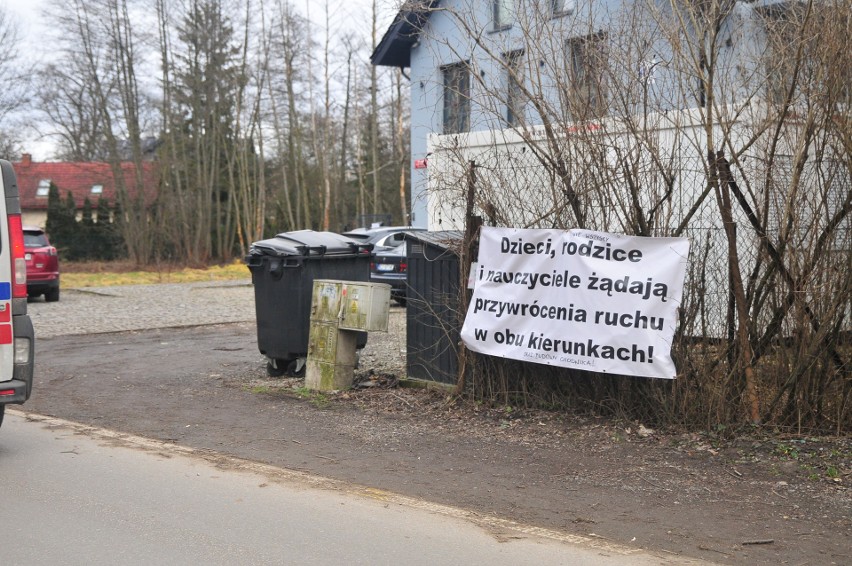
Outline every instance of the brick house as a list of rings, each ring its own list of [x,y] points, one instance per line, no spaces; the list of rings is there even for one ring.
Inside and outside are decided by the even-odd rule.
[[[94,210],[101,199],[105,199],[111,209],[116,203],[116,190],[112,169],[108,163],[98,162],[34,162],[30,154],[25,153],[19,162],[12,163],[18,182],[24,225],[45,227],[47,215],[49,186],[52,182],[58,187],[61,200],[66,201],[69,192],[73,195],[78,214],[82,212],[84,201],[88,198]],[[145,161],[142,172],[147,202],[153,200],[157,189],[156,163]],[[121,166],[125,179],[125,185],[133,198],[135,190],[135,165],[130,162],[123,162]]]

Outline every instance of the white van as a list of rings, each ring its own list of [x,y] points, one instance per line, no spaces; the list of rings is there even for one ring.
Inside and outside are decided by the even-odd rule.
[[[26,265],[21,213],[17,181],[11,163],[0,159],[0,424],[2,424],[6,404],[22,404],[30,397],[33,378],[34,350],[34,332],[31,320],[27,313]]]

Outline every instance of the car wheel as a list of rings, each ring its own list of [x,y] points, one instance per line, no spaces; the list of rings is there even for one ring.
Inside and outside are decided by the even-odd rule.
[[[394,297],[394,301],[401,306],[404,307],[406,306],[406,298],[402,297]]]
[[[2,405],[0,405],[0,426],[2,426],[5,410],[6,405],[4,404]]]
[[[49,290],[44,293],[46,302],[55,302],[59,301],[60,295],[60,288],[56,287]]]

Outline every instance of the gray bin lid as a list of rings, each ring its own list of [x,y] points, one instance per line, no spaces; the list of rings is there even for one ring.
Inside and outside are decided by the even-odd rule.
[[[281,233],[272,238],[255,242],[251,245],[249,255],[255,255],[280,257],[291,256],[298,256],[306,258],[328,256],[353,256],[369,253],[372,248],[372,244],[364,244],[336,233],[330,232],[319,232],[311,230],[296,231]]]

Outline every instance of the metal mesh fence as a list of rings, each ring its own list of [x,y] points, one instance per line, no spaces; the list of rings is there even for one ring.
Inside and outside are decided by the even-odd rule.
[[[599,406],[610,406],[631,415],[712,423],[746,420],[746,373],[763,421],[833,430],[848,430],[852,421],[852,378],[849,371],[852,285],[852,227],[849,219],[852,185],[846,163],[827,154],[814,161],[777,153],[769,160],[756,151],[737,157],[730,180],[717,183],[706,158],[688,144],[632,148],[618,140],[588,136],[564,144],[504,143],[457,144],[431,160],[437,164],[430,183],[431,217],[447,228],[463,228],[465,192],[474,190],[477,215],[488,225],[533,228],[581,228],[648,236],[684,236],[692,242],[674,353],[681,375],[675,384],[646,382],[612,383],[610,377],[570,376],[552,380],[541,377],[553,371],[525,364],[511,364],[511,372],[493,359],[480,366],[479,391],[531,391],[549,383],[545,396],[561,391],[564,397]],[[749,349],[736,337],[741,324],[736,315],[732,279],[734,264],[740,270]],[[721,192],[730,195],[731,236],[724,229]]]

